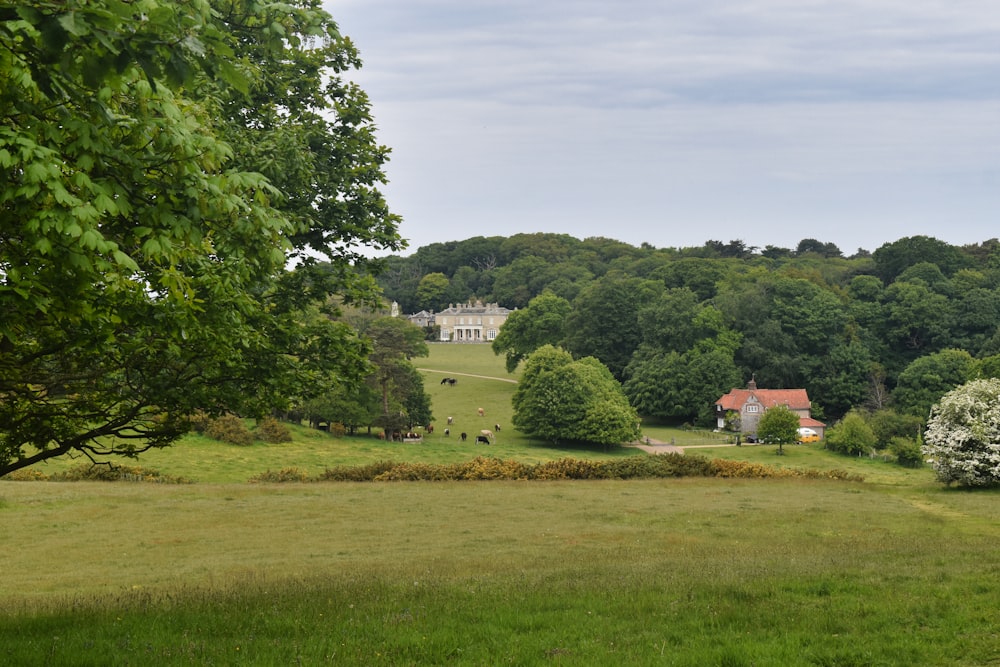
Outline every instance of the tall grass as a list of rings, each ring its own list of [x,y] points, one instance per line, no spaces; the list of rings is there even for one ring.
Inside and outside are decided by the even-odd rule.
[[[0,658],[8,664],[439,664],[896,665],[986,665],[1000,660],[994,613],[1000,603],[1000,495],[800,480],[677,480],[629,482],[474,483],[152,487],[98,484],[1,484],[1,514],[8,543],[29,546],[7,554],[0,589]]]

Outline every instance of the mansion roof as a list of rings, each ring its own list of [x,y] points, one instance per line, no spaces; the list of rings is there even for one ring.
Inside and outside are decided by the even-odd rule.
[[[495,303],[489,303],[483,304],[480,300],[473,303],[469,303],[456,305],[450,304],[447,309],[437,312],[435,316],[464,315],[509,315],[512,311]]]
[[[811,404],[805,389],[764,389],[749,388],[745,389],[734,389],[719,399],[715,404],[723,410],[733,410],[738,411],[753,398],[766,409],[779,405],[786,405],[792,410],[810,410]]]

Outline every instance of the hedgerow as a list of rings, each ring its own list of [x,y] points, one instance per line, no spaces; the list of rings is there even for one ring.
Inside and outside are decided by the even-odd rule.
[[[81,464],[67,470],[47,475],[37,470],[25,469],[13,472],[3,477],[4,481],[63,481],[67,482],[80,481],[140,482],[170,484],[191,484],[191,480],[182,477],[166,475],[156,470],[133,466]]]
[[[363,482],[371,482],[379,475],[395,467],[398,464],[390,460],[355,466],[340,465],[326,468],[318,477],[318,481],[340,481]]]
[[[309,481],[309,477],[307,473],[297,468],[292,467],[282,469],[276,472],[268,471],[254,476],[249,479],[249,483],[287,482],[305,482]]]
[[[315,479],[321,481],[385,482],[390,481],[545,480],[627,479],[697,477],[742,478],[777,478],[800,477],[815,479],[835,479],[849,481],[863,481],[863,477],[839,470],[823,471],[771,467],[763,464],[719,459],[710,460],[698,455],[664,454],[659,456],[633,457],[604,461],[593,461],[568,458],[534,464],[481,456],[466,462],[449,464],[379,462],[362,466],[342,466],[328,468]]]

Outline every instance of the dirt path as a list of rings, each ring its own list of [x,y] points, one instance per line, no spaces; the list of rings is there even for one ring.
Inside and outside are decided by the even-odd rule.
[[[472,377],[482,379],[488,379],[517,384],[517,380],[513,379],[490,376],[480,375],[450,371],[445,371],[423,368],[416,369],[419,371],[431,373],[438,373],[444,375],[453,376]]]
[[[630,443],[627,446],[635,447],[651,454],[674,453],[683,454],[685,450],[681,447],[672,445],[653,439],[644,437],[641,441]]]
[[[649,438],[644,437],[639,441],[627,444],[627,446],[635,447],[652,454],[671,453],[676,453],[683,454],[686,449],[712,448],[719,447],[735,446],[737,445],[724,443],[708,445],[693,445],[681,446],[673,445]]]

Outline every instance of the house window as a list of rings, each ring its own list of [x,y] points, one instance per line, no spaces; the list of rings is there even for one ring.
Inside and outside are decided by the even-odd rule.
[[[747,405],[745,410],[749,413],[757,413],[758,411],[758,405]]]
[[[487,340],[491,341],[495,339],[498,333],[497,330],[493,329],[489,329],[487,332]]]

